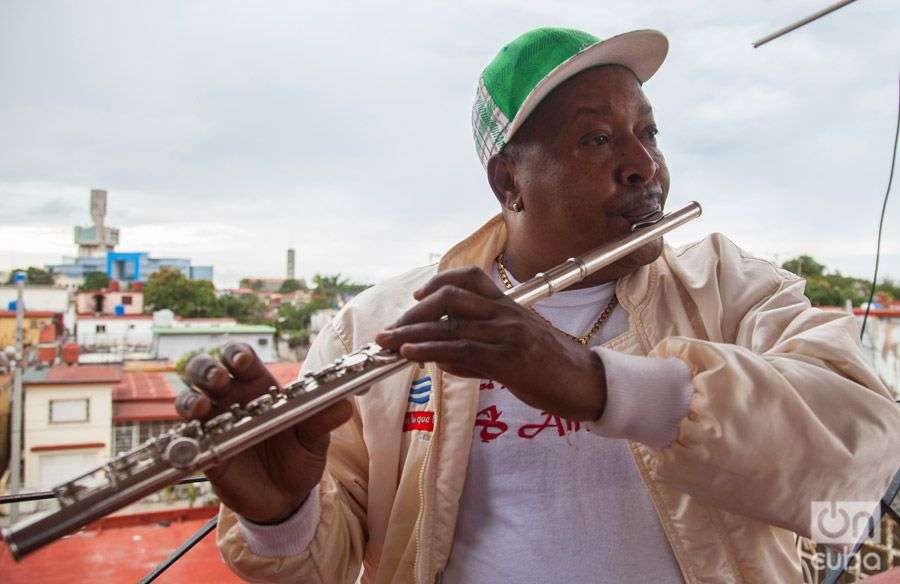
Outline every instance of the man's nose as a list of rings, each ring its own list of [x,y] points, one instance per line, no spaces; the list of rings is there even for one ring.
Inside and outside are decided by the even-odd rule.
[[[657,173],[659,166],[650,153],[637,137],[631,136],[622,147],[620,163],[617,170],[617,180],[624,185],[640,185],[649,182]]]

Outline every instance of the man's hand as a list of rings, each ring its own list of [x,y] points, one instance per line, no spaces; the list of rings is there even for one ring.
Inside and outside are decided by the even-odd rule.
[[[492,379],[505,385],[522,401],[538,409],[576,420],[597,420],[605,407],[605,373],[599,356],[561,333],[540,319],[529,310],[508,299],[481,269],[465,268],[440,273],[413,294],[419,302],[405,313],[398,321],[376,336],[376,342],[383,347],[398,350],[404,358],[419,362],[435,362],[446,372],[463,377]],[[441,320],[447,314],[449,319]]]
[[[286,519],[299,507],[319,481],[324,471],[329,440],[329,432],[350,418],[353,409],[349,402],[342,401],[286,431],[276,435],[206,471],[216,493],[224,504],[248,520],[262,524],[277,523]],[[201,391],[184,391],[177,397],[175,405],[180,415],[187,419],[206,420],[227,410],[232,403],[244,404],[267,392],[268,388],[278,384],[249,345],[242,343],[230,343],[224,347],[220,362],[205,354],[196,355],[187,364],[186,371],[191,383]]]

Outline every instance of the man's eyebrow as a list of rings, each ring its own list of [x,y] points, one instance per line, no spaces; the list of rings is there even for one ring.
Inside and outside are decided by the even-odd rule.
[[[599,106],[585,106],[581,107],[576,110],[575,116],[587,115],[604,116],[609,116],[613,114],[612,108],[607,105],[601,105]],[[641,116],[651,115],[653,111],[651,106],[645,102],[639,108],[637,113]]]
[[[612,108],[606,105],[600,106],[584,106],[577,109],[575,115],[578,116],[583,115],[587,115],[608,116],[612,114]]]

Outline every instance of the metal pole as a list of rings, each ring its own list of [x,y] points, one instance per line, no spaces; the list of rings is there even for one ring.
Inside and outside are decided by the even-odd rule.
[[[152,571],[139,581],[139,584],[148,584],[152,582],[179,559],[217,526],[217,515],[209,520],[196,532],[186,541],[173,552],[161,563],[155,567]]]
[[[10,492],[13,496],[18,494],[21,486],[21,456],[22,448],[21,444],[22,424],[23,398],[22,380],[24,368],[24,320],[25,312],[24,297],[25,273],[19,272],[14,276],[17,289],[16,314],[16,338],[14,376],[14,383],[11,407],[12,411],[11,430]],[[18,521],[19,511],[18,502],[13,502],[10,508],[10,519],[13,524]]]
[[[753,47],[757,48],[766,43],[805,25],[834,11],[839,9],[857,0],[842,0],[834,4],[811,15],[760,39],[753,43]]]

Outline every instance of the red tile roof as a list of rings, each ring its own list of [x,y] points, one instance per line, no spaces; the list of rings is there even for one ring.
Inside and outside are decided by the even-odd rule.
[[[0,579],[6,584],[68,584],[72,582],[137,582],[201,527],[215,512],[216,508],[201,508],[176,512],[143,514],[138,516],[112,517],[101,520],[102,528],[93,527],[59,540],[16,563],[10,555],[5,545],[0,544]],[[168,569],[157,581],[173,584],[204,582],[226,584],[242,582],[221,560],[215,544],[215,533],[210,533]]]
[[[144,400],[114,402],[113,407],[113,423],[135,421],[174,421],[181,420],[174,407],[174,399],[165,401],[142,401]]]
[[[63,313],[59,313],[51,311],[25,310],[25,318],[46,318],[55,316]],[[0,310],[0,318],[16,318],[16,311],[9,310]]]
[[[185,386],[176,373],[169,371],[125,371],[122,381],[116,388],[114,394],[114,400],[121,401],[128,400],[173,399]],[[300,362],[278,362],[265,364],[280,385],[285,385],[296,380],[301,366]]]
[[[878,317],[893,318],[900,317],[900,309],[893,308],[889,309],[880,309],[872,308],[869,312],[869,317]],[[859,316],[863,316],[865,313],[865,308],[854,308],[853,311],[854,315]]]
[[[151,371],[130,371],[124,373],[122,380],[114,390],[113,401],[140,400],[174,400],[176,393],[167,377],[167,372]]]
[[[273,375],[278,383],[283,386],[292,382],[297,378],[300,369],[301,363],[297,362],[280,362],[267,364],[266,366]]]
[[[43,385],[97,383],[112,383],[119,382],[122,378],[121,368],[117,366],[101,365],[77,365],[75,366],[58,366],[45,369],[30,370],[25,374],[24,382],[28,385]]]
[[[153,315],[141,314],[126,314],[122,315],[108,314],[98,314],[91,312],[85,313],[77,313],[77,319],[106,320],[153,320]]]

